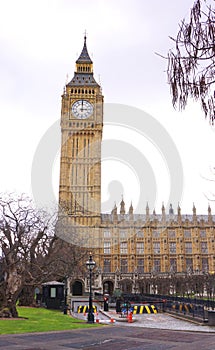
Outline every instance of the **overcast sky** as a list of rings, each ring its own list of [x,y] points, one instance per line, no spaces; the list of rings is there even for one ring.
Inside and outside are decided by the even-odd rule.
[[[215,135],[213,129],[205,119],[199,105],[190,103],[186,111],[178,112],[173,109],[165,72],[167,64],[165,60],[155,54],[155,52],[165,55],[173,45],[168,36],[176,36],[179,21],[187,17],[194,0],[90,0],[18,0],[0,0],[0,103],[1,125],[0,133],[1,165],[0,181],[1,193],[6,191],[31,194],[31,173],[34,156],[43,136],[60,117],[61,103],[61,95],[68,76],[72,79],[75,66],[75,61],[82,50],[84,31],[87,30],[87,46],[94,63],[94,74],[96,79],[101,82],[106,103],[118,103],[136,107],[147,113],[160,122],[174,142],[181,159],[184,175],[183,196],[180,201],[182,213],[191,213],[194,201],[198,214],[206,213],[209,201],[207,197],[212,197],[215,186],[213,182],[206,180],[213,178],[211,171],[214,166]],[[135,205],[139,199],[138,176],[130,174],[131,168],[124,169],[125,165],[118,161],[104,161],[102,167],[102,197],[105,202],[108,198],[108,184],[115,180],[122,182],[123,194],[127,209],[131,202]],[[150,146],[148,143],[146,155],[150,160],[157,183],[156,202],[151,204],[160,213],[162,202],[166,204],[169,200],[170,185],[165,175],[165,164],[156,152],[156,144],[154,150],[149,152]],[[57,200],[59,168],[59,153],[56,158],[52,168],[52,184]],[[104,140],[112,137],[120,138],[110,125],[104,128]],[[127,142],[132,144],[132,132],[128,135],[122,132]],[[211,201],[212,213],[215,213],[215,205]],[[41,174],[45,170],[41,167]]]

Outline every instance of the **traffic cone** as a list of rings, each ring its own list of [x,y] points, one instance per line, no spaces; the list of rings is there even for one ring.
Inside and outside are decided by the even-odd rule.
[[[131,311],[128,316],[128,322],[131,323],[133,322],[132,313]]]
[[[111,316],[110,321],[110,323],[114,323],[115,321]]]
[[[96,323],[99,323],[98,311],[96,314]]]

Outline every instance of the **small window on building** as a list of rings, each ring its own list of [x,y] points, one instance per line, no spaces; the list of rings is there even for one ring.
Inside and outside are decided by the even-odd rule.
[[[156,272],[160,272],[160,259],[155,259],[154,262],[154,271]]]
[[[128,263],[127,259],[121,259],[121,262],[120,269],[122,273],[127,273],[128,271]]]
[[[207,254],[208,253],[208,249],[207,242],[201,242],[201,253],[203,254]]]
[[[143,238],[144,236],[144,232],[142,231],[137,231],[136,236],[138,238]]]
[[[187,238],[191,238],[191,231],[189,230],[184,230],[184,237]]]
[[[55,287],[51,287],[50,290],[50,297],[52,298],[56,298],[56,288]]]
[[[152,234],[153,238],[159,238],[160,236],[160,232],[157,230],[153,230]]]
[[[142,242],[137,242],[136,245],[136,254],[144,254],[144,243]]]
[[[120,230],[120,239],[126,239],[127,238],[127,234],[126,231],[122,230]]]
[[[107,239],[111,237],[111,232],[108,230],[104,230],[104,238],[105,238]]]
[[[154,242],[153,244],[153,248],[154,254],[160,254],[160,242]]]
[[[192,272],[193,270],[193,262],[192,258],[186,258],[186,269],[188,272]]]
[[[104,272],[108,273],[111,272],[111,261],[106,259],[104,261]]]
[[[204,230],[200,230],[200,236],[201,238],[205,238],[206,236],[206,231]]]
[[[203,258],[202,261],[202,271],[207,272],[209,268],[208,259],[209,258]]]
[[[176,254],[176,243],[174,242],[169,242],[169,253],[172,254]]]
[[[111,243],[109,242],[104,242],[104,254],[110,254],[111,252]]]
[[[177,260],[174,258],[170,258],[170,272],[176,272],[177,270]]]
[[[128,253],[127,242],[121,242],[120,245],[120,253],[123,254],[127,254]]]
[[[142,259],[138,259],[137,262],[137,271],[140,273],[144,273],[144,260]]]
[[[192,242],[185,242],[185,253],[188,254],[192,254]]]
[[[168,232],[168,236],[171,240],[171,238],[175,238],[176,235],[174,230],[169,230]]]

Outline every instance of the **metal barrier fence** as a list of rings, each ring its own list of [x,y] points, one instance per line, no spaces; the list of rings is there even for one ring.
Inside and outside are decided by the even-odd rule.
[[[169,300],[163,303],[163,311],[172,312],[183,315],[189,316],[193,318],[197,318],[203,321],[205,321],[208,317],[207,313],[207,309],[202,305],[188,303],[169,301]]]
[[[209,299],[210,298],[206,299],[195,298],[174,296],[157,294],[145,294],[141,296],[146,300],[150,299],[153,300],[160,300],[158,301],[166,300],[176,302],[184,303],[188,303],[197,305],[201,305],[209,309],[215,309],[215,300]]]
[[[124,296],[124,300],[130,301],[131,305],[137,302],[141,304],[155,304],[158,310],[170,312],[180,314],[181,316],[185,316],[191,318],[195,318],[204,322],[208,319],[208,310],[215,310],[215,301],[210,299],[206,299],[183,297],[179,297],[166,295],[154,294],[143,294],[145,295],[139,294],[126,294]]]

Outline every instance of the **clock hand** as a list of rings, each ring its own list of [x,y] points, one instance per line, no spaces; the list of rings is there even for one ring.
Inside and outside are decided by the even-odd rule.
[[[83,107],[83,99],[81,102],[81,111],[82,113],[85,109]]]

